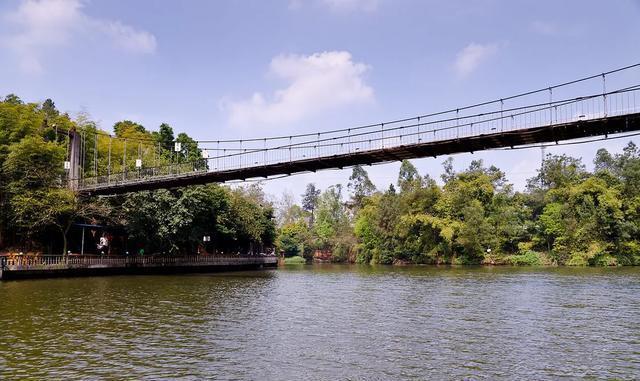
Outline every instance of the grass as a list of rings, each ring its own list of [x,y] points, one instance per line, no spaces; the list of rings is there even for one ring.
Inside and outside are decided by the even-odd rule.
[[[508,256],[505,258],[507,262],[512,265],[519,266],[538,266],[543,264],[541,257],[540,259],[540,254],[534,251],[529,250],[521,254]]]
[[[306,264],[306,260],[303,257],[299,256],[295,256],[287,258],[284,259],[284,263],[285,265],[296,264]]]

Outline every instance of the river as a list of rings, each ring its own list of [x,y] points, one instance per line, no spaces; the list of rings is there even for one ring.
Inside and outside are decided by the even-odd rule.
[[[380,267],[336,265],[288,266],[269,271],[171,276],[140,276],[55,279],[0,282],[0,380],[37,379],[89,380],[94,379],[137,379],[330,380],[469,379],[640,379],[640,268]]]

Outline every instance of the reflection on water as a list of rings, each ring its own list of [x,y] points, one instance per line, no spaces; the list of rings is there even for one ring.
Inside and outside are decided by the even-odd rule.
[[[589,268],[502,268],[366,267],[325,265],[288,267],[273,271],[199,275],[83,278],[0,282],[0,379],[228,379],[274,380],[395,379],[556,379],[561,377],[634,379],[640,377],[640,268],[593,269]]]

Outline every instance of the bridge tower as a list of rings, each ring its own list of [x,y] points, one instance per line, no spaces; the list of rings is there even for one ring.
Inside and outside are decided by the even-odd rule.
[[[74,130],[69,132],[69,144],[68,149],[69,155],[65,166],[67,170],[68,187],[74,191],[78,189],[81,170],[80,162],[81,156],[81,137],[79,133]]]

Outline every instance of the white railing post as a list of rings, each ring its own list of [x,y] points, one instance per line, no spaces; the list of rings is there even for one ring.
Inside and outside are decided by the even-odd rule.
[[[603,72],[602,76],[603,96],[604,116],[605,117],[607,117],[608,112],[607,111],[607,103],[606,84],[606,76]]]
[[[553,98],[552,87],[549,87],[549,105],[550,125],[553,125],[553,108],[552,106],[553,102]]]

